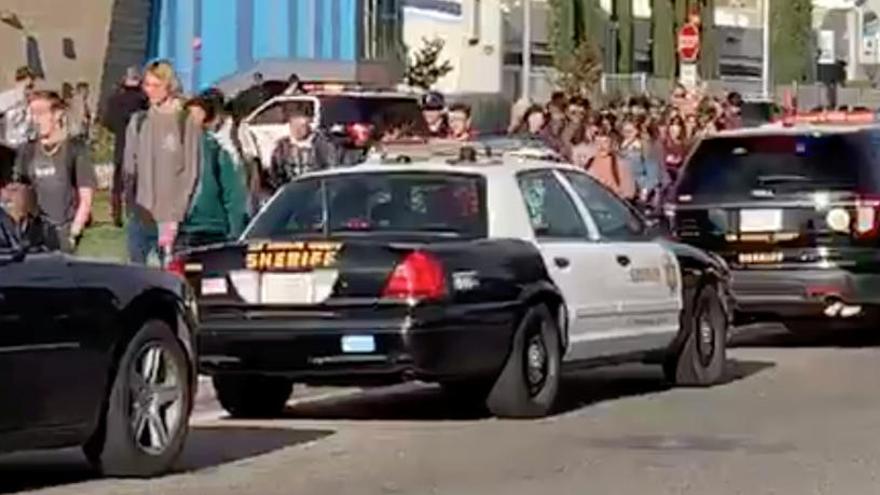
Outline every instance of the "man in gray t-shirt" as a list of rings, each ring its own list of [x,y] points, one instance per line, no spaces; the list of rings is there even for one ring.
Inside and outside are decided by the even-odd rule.
[[[75,248],[89,218],[96,182],[95,172],[88,155],[88,147],[82,139],[68,137],[62,123],[64,106],[59,96],[52,92],[36,93],[30,105],[39,131],[39,138],[24,145],[18,155],[15,168],[15,179],[32,185],[36,193],[38,208],[58,230],[63,250],[71,251]]]

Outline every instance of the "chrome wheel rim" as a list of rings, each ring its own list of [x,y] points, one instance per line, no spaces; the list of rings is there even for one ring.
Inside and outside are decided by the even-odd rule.
[[[135,443],[140,450],[149,455],[161,455],[170,445],[180,429],[183,415],[184,385],[179,367],[168,351],[159,342],[145,347],[133,362],[131,371],[129,388],[131,400],[131,430]]]
[[[701,363],[704,367],[710,364],[715,351],[715,332],[709,315],[704,313],[697,319],[697,340],[698,352]]]
[[[548,368],[548,359],[546,347],[539,329],[538,333],[531,335],[527,342],[525,357],[525,368],[527,381],[529,388],[530,395],[534,396],[541,391],[546,380]]]

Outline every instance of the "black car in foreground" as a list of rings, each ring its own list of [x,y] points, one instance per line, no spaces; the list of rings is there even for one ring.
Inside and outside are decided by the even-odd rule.
[[[184,444],[196,385],[193,299],[184,282],[178,277],[152,269],[82,260],[52,252],[27,252],[20,248],[0,245],[0,430],[0,453],[22,450],[63,448],[81,446],[89,461],[104,475],[141,477],[160,474],[172,467]]]
[[[873,127],[770,127],[725,133],[702,141],[688,160],[666,211],[677,239],[721,255],[732,269],[732,284],[738,316],[748,321],[771,319],[804,327],[863,326],[880,305],[880,129]]]

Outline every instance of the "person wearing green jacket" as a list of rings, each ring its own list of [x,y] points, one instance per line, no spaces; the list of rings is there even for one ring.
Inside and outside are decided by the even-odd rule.
[[[185,218],[179,229],[175,244],[177,250],[186,249],[235,239],[242,233],[247,223],[247,202],[246,171],[235,146],[219,131],[223,126],[223,94],[216,90],[208,90],[186,103],[189,117],[203,129],[200,141],[198,175]]]

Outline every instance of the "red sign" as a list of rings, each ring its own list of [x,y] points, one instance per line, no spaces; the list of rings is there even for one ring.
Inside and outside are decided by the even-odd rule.
[[[693,23],[687,23],[679,30],[678,37],[678,53],[680,61],[690,63],[696,62],[699,56],[700,46],[700,31],[698,26]]]

